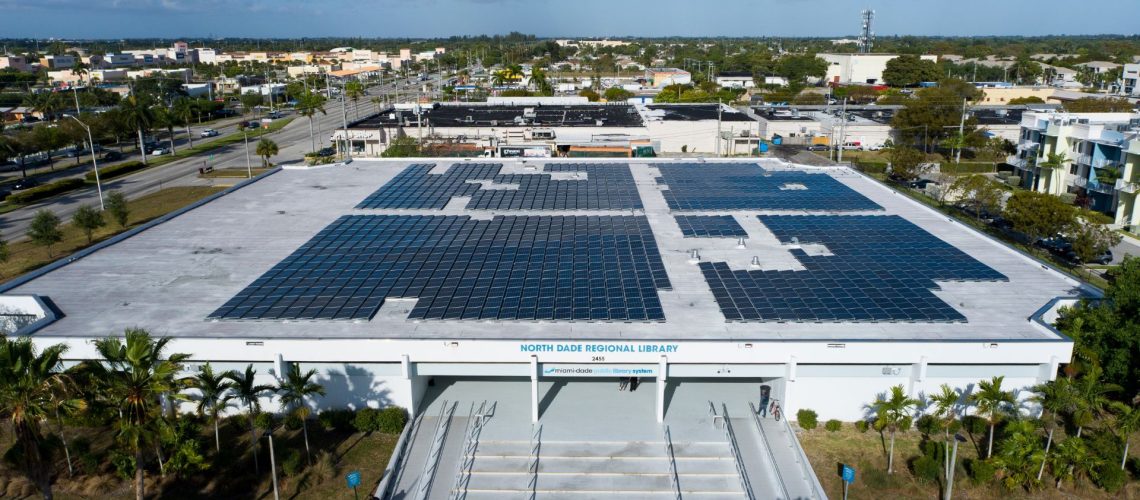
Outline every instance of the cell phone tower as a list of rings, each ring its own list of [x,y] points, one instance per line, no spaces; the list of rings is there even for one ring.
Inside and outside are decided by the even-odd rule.
[[[872,24],[874,16],[874,11],[870,9],[864,9],[862,12],[862,29],[859,42],[860,53],[871,53],[874,41],[874,33],[872,30]]]

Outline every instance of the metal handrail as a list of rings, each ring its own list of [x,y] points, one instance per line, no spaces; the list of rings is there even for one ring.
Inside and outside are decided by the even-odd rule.
[[[760,436],[765,451],[776,474],[780,487],[785,499],[791,499],[792,497],[787,489],[785,481],[780,471],[779,466],[771,449],[771,445],[762,426],[759,414],[754,404],[750,402],[749,405],[755,426]]]
[[[537,493],[537,487],[539,463],[541,444],[542,425],[539,425],[531,436],[531,458],[528,470],[531,476],[528,486],[530,490],[530,494],[528,498],[531,500],[535,500]]]
[[[664,429],[664,435],[666,456],[668,460],[671,483],[674,491],[676,500],[681,500],[682,498],[679,482],[674,453],[669,426],[666,425]]]
[[[391,489],[397,485],[407,465],[403,463],[407,456],[407,451],[422,420],[424,414],[420,413],[404,428],[396,444],[393,455],[385,469],[383,478],[377,488],[375,496],[380,499],[387,499],[391,494]]]
[[[724,429],[736,467],[741,485],[745,493],[748,500],[756,500],[745,468],[743,463],[743,459],[739,452],[737,441],[731,424],[726,405],[722,402],[722,414],[724,425]]]
[[[445,439],[450,425],[450,421],[458,403],[453,401],[450,405],[446,399],[441,407],[439,417],[429,453],[423,472],[420,478],[420,485],[417,497],[421,500],[427,499],[438,463],[442,453],[443,445]]]
[[[493,415],[497,402],[493,402],[488,410],[487,402],[483,401],[478,410],[472,410],[469,417],[471,421],[469,425],[462,456],[459,463],[455,483],[455,488],[452,493],[452,500],[462,500],[466,498],[467,486],[469,484],[481,433],[487,418]]]
[[[468,414],[468,420],[464,436],[464,445],[461,459],[457,462],[455,478],[453,482],[454,486],[449,497],[451,500],[458,500],[461,496],[460,492],[462,489],[462,479],[467,450],[474,430],[475,422],[475,413],[474,402],[472,402]],[[480,411],[483,409],[481,405]],[[486,405],[484,400],[483,405]]]
[[[716,409],[714,404],[711,400],[708,401],[709,409],[709,413],[712,418],[712,422],[715,429],[716,427],[717,419],[721,419],[725,418],[716,413]]]
[[[810,463],[796,436],[789,423],[787,418],[783,418],[782,421],[785,432],[787,432],[789,437],[789,445],[793,451],[793,455],[796,461],[800,466],[804,480],[811,486],[812,492],[814,498],[825,498],[821,492],[823,487],[819,482],[818,478],[811,468]]]

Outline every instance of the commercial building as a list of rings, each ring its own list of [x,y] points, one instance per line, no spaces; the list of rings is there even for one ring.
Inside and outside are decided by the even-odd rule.
[[[649,137],[660,146],[660,151],[672,153],[699,153],[709,155],[723,155],[748,154],[757,144],[759,125],[756,117],[727,105],[709,104],[655,104],[636,106],[644,118]]]
[[[883,83],[882,76],[888,62],[898,57],[898,54],[828,53],[820,53],[816,56],[826,61],[828,65],[825,81],[832,84],[848,83],[875,84]],[[923,55],[919,58],[937,63],[937,55]]]
[[[830,138],[830,144],[842,144],[849,149],[878,149],[883,147],[888,141],[894,139],[893,130],[890,124],[896,110],[891,108],[879,107],[856,109],[849,108],[845,115],[839,107],[831,107],[830,109],[813,111],[808,114],[821,124],[819,134]]]
[[[1016,86],[1002,87],[990,86],[982,88],[984,96],[978,102],[978,104],[986,105],[1003,106],[1016,99],[1038,98],[1047,103],[1051,100],[1057,91],[1056,88],[1036,86]]]
[[[743,72],[724,72],[717,75],[716,80],[717,85],[727,88],[751,88],[755,87],[755,82],[751,73]]]
[[[1127,64],[1123,66],[1121,92],[1134,97],[1140,97],[1140,64]]]
[[[686,85],[692,83],[692,77],[689,72],[681,69],[673,68],[650,68],[645,70],[645,79],[648,85],[653,88],[660,89],[664,87],[677,84],[682,85]]]
[[[987,137],[994,137],[1007,140],[1014,144],[1019,142],[1021,135],[1021,121],[1024,110],[1020,109],[1002,107],[996,108],[976,107],[969,110],[969,115],[976,119],[978,126]]]
[[[1025,112],[1022,118],[1017,154],[1006,160],[1017,168],[1025,188],[1057,195],[1070,193],[1083,198],[1091,208],[1114,217],[1116,224],[1132,228],[1140,224],[1140,211],[1136,196],[1140,179],[1140,168],[1136,168],[1140,160],[1140,113],[1103,113]],[[1042,166],[1051,154],[1061,155],[1065,160],[1060,167]]]
[[[48,55],[40,58],[40,65],[45,68],[50,70],[61,69],[67,69],[73,67],[76,62],[76,57],[69,55]]]
[[[748,470],[756,498],[821,497],[787,422],[756,418],[752,407],[763,392],[778,400],[786,417],[810,407],[823,419],[863,420],[866,406],[894,385],[916,397],[948,384],[967,397],[981,380],[1003,375],[1003,387],[1020,391],[1053,378],[1072,353],[1072,342],[1047,325],[1081,284],[850,169],[805,167],[777,161],[606,160],[602,161],[516,160],[489,162],[420,158],[411,160],[363,160],[344,166],[279,171],[3,286],[0,303],[25,320],[5,333],[31,337],[37,345],[67,344],[66,363],[98,358],[91,340],[138,327],[172,338],[166,351],[191,354],[184,376],[208,361],[217,370],[255,368],[258,383],[272,383],[292,366],[315,371],[328,394],[308,401],[314,408],[405,406],[415,418],[383,488],[410,491],[404,480],[503,494],[525,490],[532,476],[519,466],[494,474],[495,456],[529,457],[539,441],[544,463],[565,463],[566,471],[547,465],[536,484],[541,491],[598,485],[598,464],[647,457],[653,464],[628,481],[656,494],[674,491],[658,451],[676,445],[680,487],[741,495],[737,470]],[[470,476],[455,478],[468,424],[486,425]],[[592,472],[580,463],[601,449]],[[760,461],[742,463],[737,447]],[[697,459],[716,470],[693,470]]]
[[[0,69],[4,69],[11,68],[20,71],[28,71],[28,65],[26,60],[23,56],[11,55],[0,56]]]
[[[807,144],[817,137],[831,138],[822,133],[822,125],[813,113],[803,112],[796,108],[786,109],[763,108],[754,110],[759,119],[759,133],[762,138],[770,140],[778,136],[792,144]]]

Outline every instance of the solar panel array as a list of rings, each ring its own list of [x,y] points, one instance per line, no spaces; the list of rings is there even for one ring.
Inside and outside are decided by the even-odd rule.
[[[661,173],[657,183],[669,186],[662,192],[671,210],[822,210],[831,211],[882,210],[882,207],[828,175],[793,171],[767,171],[755,163],[672,163],[654,165]]]
[[[898,216],[784,216],[758,216],[782,243],[816,243],[824,245],[832,255],[809,255],[801,249],[790,250],[806,270],[732,270],[724,263],[701,263],[700,267],[726,319],[730,321],[845,322],[959,322],[967,318],[930,292],[939,288],[935,280],[958,281],[1009,281],[1005,276]]]
[[[683,237],[748,237],[747,233],[741,225],[731,215],[709,216],[696,216],[676,215],[675,219],[682,231]]]
[[[525,174],[500,174],[502,163],[456,163],[443,174],[430,174],[435,165],[425,164],[411,165],[359,204],[358,209],[443,209],[454,196],[472,197],[465,208],[475,210],[614,210],[643,208],[634,180],[627,164],[567,164],[545,165],[543,173]],[[552,179],[551,173],[573,173],[582,174],[583,179]],[[476,181],[503,184],[504,189],[484,189]]]
[[[467,216],[361,215],[341,217],[210,315],[215,319],[371,319],[387,297],[418,297],[409,319],[459,320],[489,319],[514,320],[661,321],[664,317],[657,290],[671,287],[647,218],[630,216],[497,216],[490,220],[474,220]]]

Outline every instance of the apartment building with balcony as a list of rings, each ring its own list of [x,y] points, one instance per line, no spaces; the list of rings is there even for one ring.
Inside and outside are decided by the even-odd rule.
[[[1009,158],[1008,162],[1015,166],[1022,180],[1022,187],[1056,195],[1071,193],[1076,195],[1078,202],[1116,218],[1116,223],[1125,226],[1134,226],[1140,223],[1140,210],[1137,206],[1136,183],[1140,174],[1140,155],[1140,113],[1089,113],[1029,112],[1023,113],[1017,153]],[[1061,155],[1063,160],[1059,166],[1048,165],[1050,154]]]

